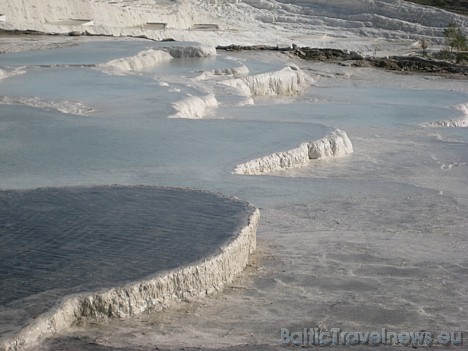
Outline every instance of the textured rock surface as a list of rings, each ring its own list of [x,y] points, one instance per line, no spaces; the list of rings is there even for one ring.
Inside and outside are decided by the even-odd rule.
[[[312,142],[308,144],[308,155],[309,159],[318,159],[330,157],[343,156],[353,152],[353,148],[352,144],[350,140],[345,132],[340,130],[336,130],[336,131],[327,136],[322,139]]]
[[[443,43],[443,30],[450,21],[458,22],[464,28],[467,24],[466,17],[449,13],[442,10],[397,0],[305,1],[277,0],[249,0],[245,1],[231,0],[218,0],[195,3],[185,0],[173,2],[159,0],[151,2],[121,0],[111,1],[59,0],[52,3],[45,0],[31,0],[27,1],[3,0],[0,5],[0,13],[5,14],[5,22],[1,22],[2,27],[9,29],[29,29],[55,33],[83,33],[120,36],[125,35],[139,36],[144,35],[154,39],[173,38],[180,41],[200,41],[206,43],[241,44],[268,43],[273,45],[292,42],[320,47],[332,47],[356,49],[356,43],[345,40],[333,40],[329,38],[362,38],[408,39],[413,40],[424,37],[436,43]],[[360,49],[370,50],[373,44],[360,42]],[[92,20],[93,25],[80,25],[79,19]],[[299,28],[306,36],[297,36]]]
[[[318,159],[342,156],[352,153],[353,149],[352,143],[345,132],[337,129],[336,131],[321,139],[307,143],[303,143],[298,147],[290,150],[269,155],[240,164],[236,166],[234,172],[238,174],[261,174],[276,170],[285,169],[303,166],[313,159]]]
[[[101,1],[69,0],[62,0],[51,2],[40,0],[32,0],[25,2],[20,2],[13,0],[4,0],[0,8],[1,12],[5,14],[6,22],[12,22],[19,27],[29,26],[42,27],[51,30],[61,31],[70,25],[65,25],[66,20],[77,19],[88,19],[93,20],[94,26],[88,28],[89,30],[106,32],[113,27],[124,27],[139,26],[151,22],[157,22],[170,23],[171,27],[188,28],[192,25],[194,20],[201,20],[194,16],[195,11],[190,3],[183,1],[172,4],[160,1],[159,5],[153,6],[138,1],[129,4],[125,1],[105,2]],[[80,28],[82,26],[71,26]]]
[[[141,52],[134,56],[112,60],[104,64],[98,65],[98,68],[104,72],[109,74],[120,75],[127,74],[132,71],[138,71],[155,66],[162,62],[169,61],[173,58],[171,55],[165,51],[149,49],[149,50]]]
[[[240,93],[249,96],[265,96],[288,95],[294,95],[303,92],[309,85],[309,81],[305,74],[298,68],[294,66],[290,66],[278,71],[271,72],[231,79],[222,82],[222,84],[236,88]]]
[[[134,56],[116,59],[103,64],[98,65],[97,67],[108,74],[121,75],[139,71],[153,67],[163,62],[169,61],[175,58],[182,58],[201,57],[216,56],[216,50],[214,47],[206,46],[182,46],[180,47],[171,47],[156,49],[151,49],[143,51]]]
[[[172,118],[185,118],[196,119],[205,117],[207,111],[211,108],[217,108],[218,104],[216,97],[212,94],[204,96],[189,96],[182,100],[173,103],[173,107],[177,112],[169,117]]]
[[[462,116],[459,117],[454,119],[449,120],[445,120],[430,122],[423,124],[424,126],[433,127],[464,127],[464,128],[468,127],[468,103],[466,104],[462,104],[452,107],[455,109],[461,112]]]
[[[424,124],[425,126],[434,127],[468,127],[468,116],[464,116],[459,118],[450,120],[445,120],[441,121],[431,122]]]

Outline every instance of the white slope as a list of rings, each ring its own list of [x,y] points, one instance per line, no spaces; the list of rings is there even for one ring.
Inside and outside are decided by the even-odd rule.
[[[150,3],[142,0],[129,1],[121,0],[112,1],[96,0],[59,0],[52,3],[47,0],[31,0],[27,1],[3,0],[0,4],[0,13],[5,14],[5,22],[0,22],[0,27],[11,29],[32,29],[50,32],[87,31],[94,34],[119,35],[145,35],[153,39],[171,38],[188,41],[192,40],[213,44],[292,44],[365,50],[377,45],[400,45],[393,40],[403,39],[414,40],[424,37],[433,43],[441,43],[443,39],[443,30],[452,20],[464,27],[468,26],[468,18],[438,9],[418,5],[399,0],[304,0],[300,1],[286,0],[217,0],[199,1],[179,0],[172,2],[164,0],[156,0]],[[82,25],[72,19],[82,19],[92,21]],[[382,42],[375,42],[375,39],[386,39]]]
[[[5,24],[9,23],[19,28],[35,25],[32,29],[40,28],[41,24],[45,29],[57,28],[59,32],[69,26],[76,27],[81,27],[73,24],[73,20],[91,20],[93,25],[83,27],[95,31],[108,31],[114,28],[126,28],[144,25],[149,22],[156,22],[167,23],[173,28],[188,28],[198,19],[197,12],[191,1],[181,1],[173,2],[161,0],[157,1],[152,4],[145,1],[125,1],[119,0],[115,1],[95,0],[56,0],[52,2],[47,0],[30,0],[26,1],[8,0],[2,0],[0,7],[0,12],[5,15]]]
[[[234,173],[239,174],[256,175],[266,173],[277,170],[303,166],[307,164],[310,160],[314,160],[327,158],[344,156],[353,152],[353,147],[351,142],[346,133],[340,130],[337,130],[319,140],[303,143],[296,148],[282,152],[280,152],[265,156],[240,164],[235,167]]]

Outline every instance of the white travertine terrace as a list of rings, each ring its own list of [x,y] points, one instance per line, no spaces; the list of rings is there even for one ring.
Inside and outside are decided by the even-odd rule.
[[[415,40],[424,38],[438,44],[444,43],[443,31],[449,22],[458,22],[462,28],[468,25],[466,17],[438,9],[397,0],[300,1],[284,0],[213,0],[194,3],[187,0],[174,1],[156,0],[151,2],[120,0],[113,1],[95,0],[60,0],[52,2],[45,0],[31,0],[27,1],[3,0],[0,4],[0,13],[4,15],[4,20],[0,25],[4,29],[32,29],[50,33],[87,32],[91,34],[121,36],[145,36],[158,40],[170,38],[180,41],[196,41],[209,44],[216,43],[220,45],[239,44],[296,44],[305,46],[330,47],[353,50],[373,50],[377,44],[373,39],[377,38],[391,41],[396,39]],[[94,25],[79,25],[79,19],[86,19]],[[299,27],[303,35],[297,36]]]
[[[468,127],[468,103],[464,104],[462,104],[452,107],[455,109],[461,112],[463,114],[460,117],[448,120],[444,120],[424,123],[423,125],[429,127],[460,127],[464,128]]]
[[[173,108],[178,112],[168,117],[171,118],[180,118],[197,119],[205,117],[206,114],[209,109],[218,107],[218,102],[214,94],[209,94],[204,96],[197,96],[191,95],[183,99],[172,104]]]
[[[277,170],[303,166],[307,164],[311,160],[343,156],[353,152],[353,147],[351,142],[346,133],[340,130],[336,130],[322,139],[310,142],[306,142],[301,144],[296,148],[284,152],[280,152],[265,156],[240,164],[235,167],[234,173],[238,174],[255,175],[266,173]]]
[[[249,204],[250,209],[247,223],[234,237],[219,248],[219,252],[191,264],[158,274],[150,278],[125,285],[94,293],[79,294],[66,297],[52,310],[36,317],[16,335],[0,344],[0,351],[17,351],[32,347],[41,340],[55,333],[66,329],[83,320],[101,322],[111,318],[124,318],[148,311],[161,310],[179,301],[208,295],[219,291],[244,269],[248,262],[249,256],[256,249],[256,231],[260,215],[259,210]]]
[[[425,126],[434,127],[460,127],[464,128],[468,127],[468,116],[462,116],[464,117],[456,118],[457,119],[439,121],[427,123],[426,122]]]
[[[97,67],[104,72],[109,74],[116,75],[123,75],[133,71],[140,71],[146,68],[152,67],[157,65],[162,62],[166,62],[171,60],[172,56],[168,53],[164,51],[160,50],[148,49],[150,50],[143,51],[134,56],[116,59],[103,64],[98,65]]]
[[[117,75],[125,75],[144,70],[158,65],[163,62],[167,62],[175,58],[205,57],[216,56],[216,49],[212,46],[200,45],[198,46],[189,46],[171,47],[154,49],[150,49],[140,52],[136,55],[112,60],[103,64],[98,65],[97,68],[108,74]]]
[[[220,82],[223,84],[235,88],[241,94],[247,96],[260,96],[295,95],[303,92],[310,85],[310,78],[307,77],[302,70],[295,66],[290,66],[277,71],[242,77],[230,79]]]

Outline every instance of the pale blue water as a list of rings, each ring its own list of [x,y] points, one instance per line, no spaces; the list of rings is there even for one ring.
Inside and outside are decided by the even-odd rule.
[[[332,129],[318,125],[298,123],[268,123],[253,121],[220,120],[140,119],[109,120],[102,118],[72,117],[56,112],[45,111],[27,107],[10,105],[0,107],[2,115],[0,126],[3,130],[0,144],[4,152],[0,153],[2,187],[8,187],[5,179],[35,178],[39,180],[53,179],[58,176],[75,178],[78,174],[82,181],[94,182],[93,173],[111,170],[115,174],[109,178],[109,182],[115,182],[120,174],[146,172],[152,172],[155,181],[165,179],[191,186],[195,185],[193,179],[214,178],[220,182],[227,177],[237,164],[262,155],[295,147],[305,140],[319,138]]]
[[[154,73],[166,75],[180,75],[192,77],[197,75],[204,71],[210,71],[216,69],[220,69],[239,66],[239,63],[232,60],[227,59],[222,55],[218,55],[220,56],[197,58],[178,58],[166,62],[162,62],[157,66],[144,70],[148,73]]]
[[[44,99],[81,101],[97,111],[86,117],[67,115],[59,112],[18,105],[0,105],[0,142],[1,152],[0,187],[4,189],[64,184],[143,183],[201,187],[235,193],[245,180],[231,174],[236,164],[261,156],[295,147],[302,142],[320,138],[335,128],[342,128],[350,134],[388,134],[392,130],[415,127],[424,122],[457,117],[459,112],[447,107],[467,100],[467,96],[461,93],[435,90],[413,90],[361,85],[357,87],[313,87],[294,103],[277,103],[275,98],[264,100],[253,106],[219,108],[213,116],[224,118],[219,120],[176,120],[165,118],[174,112],[171,104],[188,94],[206,94],[184,79],[173,79],[169,86],[159,86],[168,77],[185,76],[199,70],[239,65],[228,57],[232,56],[241,61],[257,73],[281,68],[279,57],[257,56],[253,53],[236,53],[222,52],[216,58],[182,59],[158,66],[142,75],[126,76],[110,76],[90,67],[38,67],[37,64],[95,64],[124,55],[131,55],[150,46],[166,46],[174,43],[157,43],[145,41],[97,41],[75,47],[4,55],[0,56],[1,64],[32,64],[26,74],[0,80],[0,95],[15,99],[22,97],[39,97]],[[460,133],[465,139],[467,134],[459,130],[444,130],[445,134]]]
[[[412,126],[426,122],[459,117],[461,112],[435,104],[428,106],[418,106],[415,102],[407,105],[406,97],[402,94],[402,101],[398,100],[399,96],[394,92],[392,96],[386,101],[374,101],[370,96],[367,102],[357,100],[349,103],[338,102],[334,103],[320,102],[316,103],[306,102],[300,102],[293,104],[275,104],[257,105],[246,107],[234,107],[226,108],[223,112],[223,116],[242,120],[277,121],[286,118],[290,121],[305,123],[322,123],[344,129],[365,128],[391,128],[407,126]],[[445,98],[444,103],[457,104],[467,97],[463,94],[455,94],[441,93]],[[368,94],[367,89],[356,89],[362,94]],[[414,97],[420,101],[425,98],[423,93],[419,98]],[[432,92],[428,92],[429,99]]]
[[[149,40],[140,40],[136,39],[130,40],[100,40],[83,43],[81,39],[77,39],[76,46],[64,48],[58,48],[46,50],[31,51],[26,55],[23,53],[10,53],[0,55],[0,65],[3,65],[15,67],[27,65],[91,65],[103,63],[114,59],[136,55],[138,52],[152,48],[171,46],[183,46],[195,43],[181,42],[157,42]]]
[[[127,42],[110,41],[84,44],[76,47],[0,56],[0,67],[29,65],[26,74],[0,80],[0,95],[14,99],[38,97],[44,99],[80,101],[98,111],[86,116],[76,116],[17,104],[0,106],[0,190],[58,186],[126,184],[191,187],[234,195],[262,207],[291,211],[298,215],[273,224],[286,234],[304,218],[316,217],[318,225],[326,227],[335,222],[334,211],[347,214],[346,198],[355,198],[367,212],[368,227],[379,228],[378,223],[395,231],[407,228],[428,231],[436,229],[444,233],[454,217],[460,222],[457,202],[448,197],[434,200],[442,189],[453,195],[468,174],[466,166],[457,165],[448,173],[440,169],[442,164],[467,163],[467,129],[421,128],[420,123],[457,117],[460,113],[448,107],[468,101],[467,94],[432,89],[414,90],[386,86],[328,87],[313,87],[295,101],[274,98],[258,101],[256,105],[239,107],[220,106],[212,115],[218,119],[167,119],[174,111],[170,104],[190,94],[204,94],[196,84],[187,79],[201,70],[238,66],[225,52],[215,58],[174,60],[136,76],[109,76],[91,67],[47,67],[38,65],[96,64],[118,57],[132,55],[148,47],[147,41]],[[272,176],[243,176],[231,174],[236,165],[254,158],[295,147],[303,142],[319,139],[336,128],[347,131],[355,147],[354,155],[332,162],[314,163],[296,172],[290,171]],[[255,74],[282,68],[278,61],[247,54],[235,53]],[[346,225],[360,232],[368,228],[358,224],[360,212],[346,217]],[[400,210],[381,219],[378,215],[398,205]],[[7,323],[8,313],[0,314],[0,323]],[[438,134],[455,140],[437,139]],[[449,207],[456,215],[443,213]],[[169,86],[160,86],[161,81],[169,81]],[[412,218],[403,217],[411,211]]]

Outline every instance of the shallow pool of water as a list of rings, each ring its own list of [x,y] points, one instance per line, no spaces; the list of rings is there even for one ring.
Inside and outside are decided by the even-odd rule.
[[[170,104],[189,95],[204,95],[223,91],[216,85],[222,77],[200,82],[190,78],[195,71],[223,66],[232,61],[221,54],[218,58],[175,61],[139,75],[108,76],[89,67],[26,67],[26,74],[0,80],[0,96],[80,101],[97,110],[86,116],[63,114],[51,108],[37,108],[19,103],[0,106],[0,188],[5,190],[51,186],[135,184],[194,187],[238,196],[260,207],[263,215],[259,230],[260,247],[271,255],[242,291],[225,295],[195,316],[166,316],[172,325],[156,324],[162,328],[154,344],[172,345],[189,317],[194,335],[206,338],[214,332],[224,336],[228,345],[250,341],[245,335],[255,332],[261,342],[268,343],[278,326],[301,325],[346,326],[355,330],[370,326],[420,329],[467,328],[461,312],[468,304],[462,296],[466,286],[466,225],[468,198],[467,135],[464,129],[426,128],[421,123],[458,117],[460,112],[448,107],[468,101],[466,93],[436,87],[418,77],[413,77],[423,89],[400,88],[399,76],[380,73],[340,85],[338,78],[328,85],[321,81],[300,96],[257,98],[253,106],[235,107],[221,104],[210,110],[205,119],[198,120],[166,118],[175,112]],[[335,128],[345,129],[354,145],[354,153],[344,158],[314,161],[303,167],[261,176],[244,176],[231,174],[238,163],[298,146],[302,142],[320,139]],[[257,73],[279,68],[290,63],[287,58],[260,53],[232,53],[234,57]],[[58,51],[65,56],[57,59],[55,51],[43,51],[35,57],[27,53],[15,54],[27,64],[59,62],[71,62],[75,48]],[[81,62],[102,62],[123,52],[117,41],[104,44],[111,54],[100,53],[100,46],[84,48],[88,55]],[[116,342],[124,340],[129,331],[141,330],[142,326],[135,321],[109,331]],[[14,213],[6,219],[21,218]],[[139,41],[131,50],[139,51]]]

